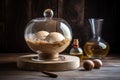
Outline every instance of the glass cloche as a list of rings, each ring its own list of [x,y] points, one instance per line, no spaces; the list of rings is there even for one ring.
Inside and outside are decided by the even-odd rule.
[[[27,25],[25,31],[25,35],[24,33],[25,40],[30,49],[31,49],[35,52],[38,53],[38,58],[41,59],[57,59],[59,57],[59,53],[60,53],[66,49],[69,45],[72,39],[72,33],[70,25],[63,19],[59,18],[53,18],[54,13],[53,12],[51,9],[46,9],[43,14],[45,16],[42,18],[37,18],[30,21]]]

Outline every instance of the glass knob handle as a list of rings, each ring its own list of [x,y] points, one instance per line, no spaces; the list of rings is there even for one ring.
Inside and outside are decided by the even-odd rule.
[[[53,10],[51,9],[46,9],[43,14],[44,16],[44,17],[48,18],[52,18],[54,14]]]

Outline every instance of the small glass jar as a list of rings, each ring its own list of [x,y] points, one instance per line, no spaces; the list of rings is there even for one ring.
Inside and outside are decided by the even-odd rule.
[[[72,33],[70,25],[63,19],[59,18],[53,18],[54,13],[53,12],[51,9],[46,9],[43,14],[45,16],[42,18],[37,18],[30,21],[27,25],[25,31],[25,35],[24,33],[25,40],[30,49],[31,49],[36,53],[38,53],[38,59],[52,60],[57,59],[58,59],[59,55],[59,53],[60,53],[66,49],[69,45],[72,39]]]

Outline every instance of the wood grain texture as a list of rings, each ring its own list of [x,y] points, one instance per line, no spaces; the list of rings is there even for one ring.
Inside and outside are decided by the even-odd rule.
[[[0,39],[0,52],[5,52],[3,53],[12,52],[28,52],[26,51],[30,52],[30,51],[32,52],[28,47],[24,39],[24,31],[28,22],[32,19],[34,18],[43,17],[43,12],[46,8],[50,8],[53,9],[53,10],[55,14],[54,16],[57,16],[57,0],[28,0],[1,0],[0,3],[0,37],[3,37],[1,38]]]
[[[38,56],[34,54],[30,54],[32,55],[28,55],[20,56],[17,61],[17,66],[19,69],[28,70],[43,71],[60,71],[71,70],[79,68],[80,64],[80,61],[78,57],[67,55],[60,55],[58,60],[50,60],[52,61],[48,60],[50,61],[46,60],[41,60],[35,59],[33,58]]]
[[[16,63],[18,57],[23,55],[27,55],[22,53],[18,55],[19,54],[15,54],[11,53],[11,55],[5,54],[0,54],[0,80],[82,80],[80,79],[85,80],[119,80],[120,78],[120,58],[118,57],[111,57],[109,56],[102,60],[103,62],[103,66],[99,69],[94,69],[91,71],[85,71],[82,66],[79,68],[75,70],[63,71],[53,72],[51,72],[56,74],[59,76],[56,78],[52,78],[38,71],[32,71],[20,70],[15,66],[17,66]],[[7,63],[4,65],[2,64]],[[13,61],[14,63],[14,64],[12,63]],[[4,61],[3,59],[4,57]]]
[[[72,28],[74,34],[72,35],[76,34],[80,34],[78,30],[81,30],[79,28],[83,27],[84,21],[84,0],[74,0],[76,1],[71,0],[67,1],[68,0],[63,0],[62,9],[62,13],[61,17],[68,21],[70,24]]]
[[[73,38],[79,38],[80,42],[80,46],[82,47],[85,42],[90,38],[90,30],[88,20],[88,18],[93,17],[99,18],[103,18],[105,19],[104,24],[102,30],[102,35],[106,42],[107,41],[110,45],[111,46],[110,51],[112,53],[119,53],[118,51],[120,47],[117,47],[116,44],[118,44],[120,38],[118,38],[119,34],[118,28],[116,24],[117,23],[116,18],[117,20],[117,1],[115,0],[113,1],[101,0],[61,0],[0,0],[0,53],[5,52],[3,53],[16,52],[32,52],[28,47],[25,42],[24,37],[24,31],[27,24],[31,19],[39,17],[43,17],[43,11],[47,8],[52,8],[55,14],[54,17],[57,17],[65,19],[70,25],[72,29],[73,33]],[[70,48],[69,46],[68,48],[65,52],[67,51],[68,52]]]
[[[85,31],[86,27],[84,27],[84,6],[85,8],[84,4],[84,0],[73,0],[75,1],[71,0],[67,1],[69,0],[58,0],[59,2],[58,6],[58,10],[59,14],[58,12],[59,17],[60,17],[66,20],[70,25],[71,26],[73,39],[76,38],[78,38],[80,41],[80,46],[83,46],[84,43],[86,38]],[[72,46],[71,47],[71,43],[69,47],[68,45],[68,47],[64,52],[70,53],[69,52],[70,50]]]
[[[1,0],[0,5],[0,48],[1,50],[0,51],[3,51],[4,47],[4,43],[5,37],[3,36],[5,32],[5,17],[4,19],[5,15],[5,1],[3,0]]]

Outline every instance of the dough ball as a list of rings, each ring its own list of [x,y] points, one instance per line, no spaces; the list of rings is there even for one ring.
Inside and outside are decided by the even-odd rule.
[[[40,31],[36,33],[36,38],[41,39],[39,40],[44,40],[46,37],[47,36],[49,35],[49,32],[45,31]]]
[[[46,38],[46,40],[50,43],[59,42],[65,39],[63,35],[61,33],[57,32],[51,32]]]

